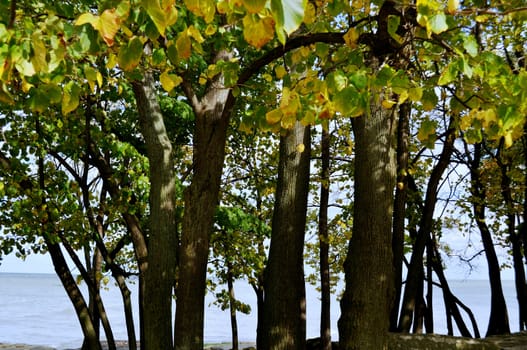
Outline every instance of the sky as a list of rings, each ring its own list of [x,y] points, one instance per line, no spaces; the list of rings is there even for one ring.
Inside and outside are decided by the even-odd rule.
[[[18,258],[13,254],[4,256],[0,264],[0,273],[54,273],[53,266],[49,255],[34,254],[28,256],[24,261]],[[445,258],[444,262],[447,266],[445,273],[448,279],[453,280],[488,280],[486,263],[483,257],[479,257],[474,263],[473,270],[469,270],[466,265],[460,262],[455,258]],[[502,280],[514,280],[513,269],[502,270]],[[69,266],[72,266],[71,261]]]

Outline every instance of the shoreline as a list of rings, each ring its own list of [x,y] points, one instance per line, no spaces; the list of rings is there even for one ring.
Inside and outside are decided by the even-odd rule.
[[[80,350],[80,348],[58,349],[53,347],[40,345],[36,345],[17,343],[0,343],[0,350]],[[231,343],[213,343],[204,345],[204,350],[229,350],[232,348]],[[239,342],[239,350],[248,349],[255,349],[255,342]],[[116,350],[128,350],[128,345],[127,341],[116,341]],[[108,348],[104,341],[102,344],[102,350],[107,350]]]

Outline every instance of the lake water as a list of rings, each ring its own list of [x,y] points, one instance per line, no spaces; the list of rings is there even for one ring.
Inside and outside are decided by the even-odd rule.
[[[72,306],[57,277],[52,274],[26,274],[0,273],[0,343],[20,343],[44,345],[62,349],[79,347],[82,342],[82,334]],[[455,295],[471,308],[476,317],[481,335],[485,334],[489,313],[490,295],[488,281],[472,280],[450,282],[451,288]],[[213,299],[210,293],[205,302],[206,308],[205,343],[230,342],[230,321],[228,313],[212,304]],[[246,283],[240,282],[235,285],[237,298],[253,306],[253,312],[249,315],[238,314],[238,326],[241,341],[255,342],[256,316],[256,301],[253,290]],[[119,291],[114,286],[102,292],[102,296],[116,339],[126,339],[126,329],[122,311],[122,305]],[[308,337],[317,337],[319,330],[319,316],[320,308],[317,291],[313,287],[307,286],[307,329]],[[518,311],[515,294],[514,281],[507,280],[502,283],[506,297],[512,331],[518,331],[517,315]],[[332,317],[333,337],[337,337],[336,325],[339,315],[339,306],[334,296],[332,303]],[[443,315],[440,289],[435,289],[435,315]],[[435,323],[436,333],[446,333],[446,322],[444,318],[436,316]],[[137,318],[137,307],[134,312]],[[135,291],[133,284],[130,288]]]

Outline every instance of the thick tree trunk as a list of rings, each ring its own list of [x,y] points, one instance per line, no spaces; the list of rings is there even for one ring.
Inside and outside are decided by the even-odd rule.
[[[296,122],[295,126],[280,137],[280,155],[276,193],[272,224],[272,232],[268,262],[265,280],[265,293],[263,323],[262,350],[291,350],[304,349],[306,340],[305,297],[305,287],[303,263],[303,253],[309,183],[310,163],[310,129]]]
[[[145,73],[143,81],[132,83],[139,113],[140,127],[146,144],[150,170],[150,226],[148,246],[148,267],[144,275],[144,315],[145,337],[142,341],[147,350],[164,349],[169,350],[173,348],[172,327],[172,291],[175,274],[177,240],[175,222],[175,177],[173,161],[172,146],[168,137],[158,102],[153,78],[151,73]]]
[[[191,96],[196,117],[194,135],[193,174],[192,181],[185,193],[185,209],[184,213],[179,262],[179,279],[178,283],[174,341],[176,350],[203,350],[204,303],[208,255],[209,251],[209,240],[213,225],[214,213],[218,203],[221,177],[225,153],[225,144],[229,117],[229,113],[225,111],[229,94],[229,90],[223,86],[221,75],[211,85],[206,95],[199,102],[194,100],[195,96]]]
[[[329,192],[330,184],[330,134],[324,127],[322,131],[321,148],[321,174],[320,197],[319,220],[319,242],[321,293],[320,337],[321,345],[321,350],[331,350],[331,313],[330,309],[331,303],[330,271],[329,260],[329,242],[328,219]]]
[[[338,323],[339,329],[340,347],[349,350],[356,349],[364,350],[373,349],[378,350],[386,348],[386,336],[389,330],[390,310],[393,300],[393,257],[391,248],[392,236],[392,213],[396,175],[395,153],[396,111],[384,109],[380,104],[382,96],[377,96],[378,100],[371,100],[370,115],[359,117],[353,120],[353,129],[356,141],[355,168],[355,192],[353,222],[353,231],[344,268],[345,272],[345,291],[341,301],[341,316]]]

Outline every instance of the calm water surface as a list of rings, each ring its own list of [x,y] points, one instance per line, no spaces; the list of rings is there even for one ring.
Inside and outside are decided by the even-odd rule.
[[[52,274],[22,274],[0,273],[0,343],[20,343],[46,345],[61,349],[79,347],[82,342],[82,334],[72,306],[57,277]],[[477,318],[480,331],[483,336],[487,327],[490,299],[490,295],[487,281],[467,280],[450,282],[451,288],[458,298],[471,308]],[[211,304],[214,298],[209,294],[205,303],[206,308],[205,343],[230,342],[230,321],[228,313]],[[241,300],[252,305],[253,312],[249,315],[238,314],[240,341],[254,341],[256,324],[256,300],[252,288],[245,283],[235,285],[237,297]],[[123,316],[121,298],[118,289],[112,285],[108,290],[103,291],[102,296],[114,333],[115,339],[126,339],[126,328]],[[320,309],[317,291],[309,285],[307,291],[307,327],[308,337],[316,337],[319,330],[319,315]],[[503,285],[506,296],[512,330],[517,332],[517,307],[513,281],[504,281]],[[336,325],[339,314],[339,306],[334,296],[332,303],[332,324],[334,337],[337,337]],[[439,315],[443,312],[440,290],[435,288],[435,314]],[[441,317],[435,317],[435,328],[437,333],[446,333],[446,321]],[[137,298],[136,285],[129,286],[133,293],[135,305]],[[134,311],[136,319],[138,314],[136,306]]]

